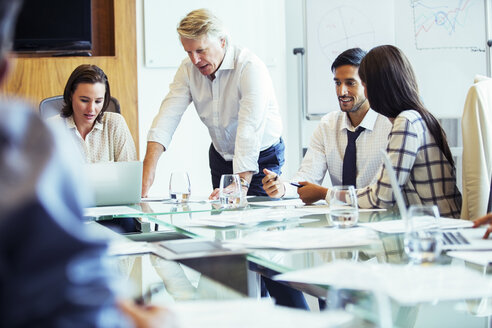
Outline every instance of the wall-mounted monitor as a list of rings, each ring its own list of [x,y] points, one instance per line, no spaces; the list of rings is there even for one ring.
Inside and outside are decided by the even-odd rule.
[[[28,52],[47,51],[58,51],[91,50],[92,43],[91,30],[91,0],[24,0],[23,5],[17,22],[14,39],[14,51]]]

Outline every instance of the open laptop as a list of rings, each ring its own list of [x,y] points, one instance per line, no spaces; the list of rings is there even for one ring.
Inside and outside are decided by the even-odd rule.
[[[136,161],[130,162],[107,162],[86,164],[87,175],[89,188],[92,189],[94,196],[94,206],[101,206],[120,205],[137,203],[141,202],[142,171],[143,167],[142,162]]]
[[[461,228],[456,230],[443,230],[443,250],[492,250],[492,239],[486,240],[482,239],[482,238],[487,228],[469,229],[463,229]],[[407,208],[394,170],[388,154],[382,149],[384,164],[390,178],[390,181],[397,205],[399,209],[402,220],[404,220],[408,217],[407,212]],[[468,221],[463,223],[470,227],[472,226],[472,222]]]

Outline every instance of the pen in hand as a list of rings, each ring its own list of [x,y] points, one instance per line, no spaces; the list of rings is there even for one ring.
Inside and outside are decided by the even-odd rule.
[[[298,183],[292,182],[290,182],[291,185],[296,187],[299,188],[303,187],[304,186]]]

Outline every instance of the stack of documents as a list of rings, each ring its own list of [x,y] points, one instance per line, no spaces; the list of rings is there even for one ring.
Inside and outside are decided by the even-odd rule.
[[[359,225],[367,227],[383,233],[405,233],[405,220],[391,220],[387,221],[364,223],[359,223]],[[437,223],[441,229],[468,228],[474,226],[472,221],[458,219],[442,218],[443,217],[436,219]],[[423,217],[421,218],[414,218],[413,220],[414,228],[420,230],[434,225],[433,220]]]
[[[204,301],[182,302],[174,304],[170,308],[171,312],[175,315],[177,326],[184,328],[220,328],[241,327],[272,328],[301,327],[320,328],[344,326],[353,320],[353,315],[340,311],[330,311],[319,313],[315,313],[307,311],[275,306],[268,300],[259,301],[254,299],[237,299],[239,300],[219,301]]]
[[[492,265],[492,251],[451,251],[446,253],[446,255],[463,260],[467,262],[468,262],[480,265],[485,267],[491,265]]]
[[[291,218],[297,218],[311,214],[313,214],[309,211],[300,209],[296,210],[290,209],[281,209],[266,208],[262,209],[241,210],[235,211],[224,211],[217,214],[195,216],[190,224],[195,225],[203,225],[223,227],[242,225],[254,225],[270,221],[282,221]]]
[[[349,247],[368,245],[381,242],[377,234],[372,230],[365,228],[334,229],[326,228],[294,228],[292,229],[277,231],[261,231],[230,242],[231,244],[240,245],[249,248],[264,248],[287,249],[309,249],[326,248]]]
[[[424,302],[432,302],[438,300],[456,300],[487,297],[492,297],[492,278],[481,275],[477,271],[454,265],[439,266],[379,264],[344,261],[338,261],[319,267],[310,269],[291,272],[279,275],[273,278],[277,280],[335,286],[341,288],[382,292],[402,304],[414,304]]]

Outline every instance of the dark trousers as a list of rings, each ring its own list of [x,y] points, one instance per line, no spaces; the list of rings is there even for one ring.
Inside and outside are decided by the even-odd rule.
[[[274,298],[277,305],[285,306],[293,308],[309,310],[309,307],[306,301],[302,292],[283,284],[277,282],[265,277],[262,277],[261,290],[261,296],[267,296],[266,291]]]
[[[282,167],[284,163],[284,154],[285,146],[281,137],[278,143],[260,152],[258,160],[259,172],[253,176],[248,191],[248,195],[261,196],[267,196],[262,186],[262,180],[265,175],[262,170],[265,168],[280,175]],[[263,276],[261,289],[263,297],[268,292],[275,299],[277,304],[296,308],[309,309],[302,292],[264,277]],[[227,161],[217,152],[212,144],[209,150],[209,163],[211,172],[213,188],[218,188],[222,174],[232,174],[233,170],[232,161]]]
[[[280,175],[281,173],[281,168],[284,163],[284,154],[285,146],[281,137],[280,141],[276,144],[260,152],[258,160],[259,172],[253,176],[247,194],[257,196],[267,196],[262,186],[262,180],[265,175],[262,170],[266,168]],[[217,152],[212,143],[209,149],[209,163],[211,172],[213,188],[219,188],[220,180],[223,174],[233,174],[233,168],[232,161],[227,161]]]

